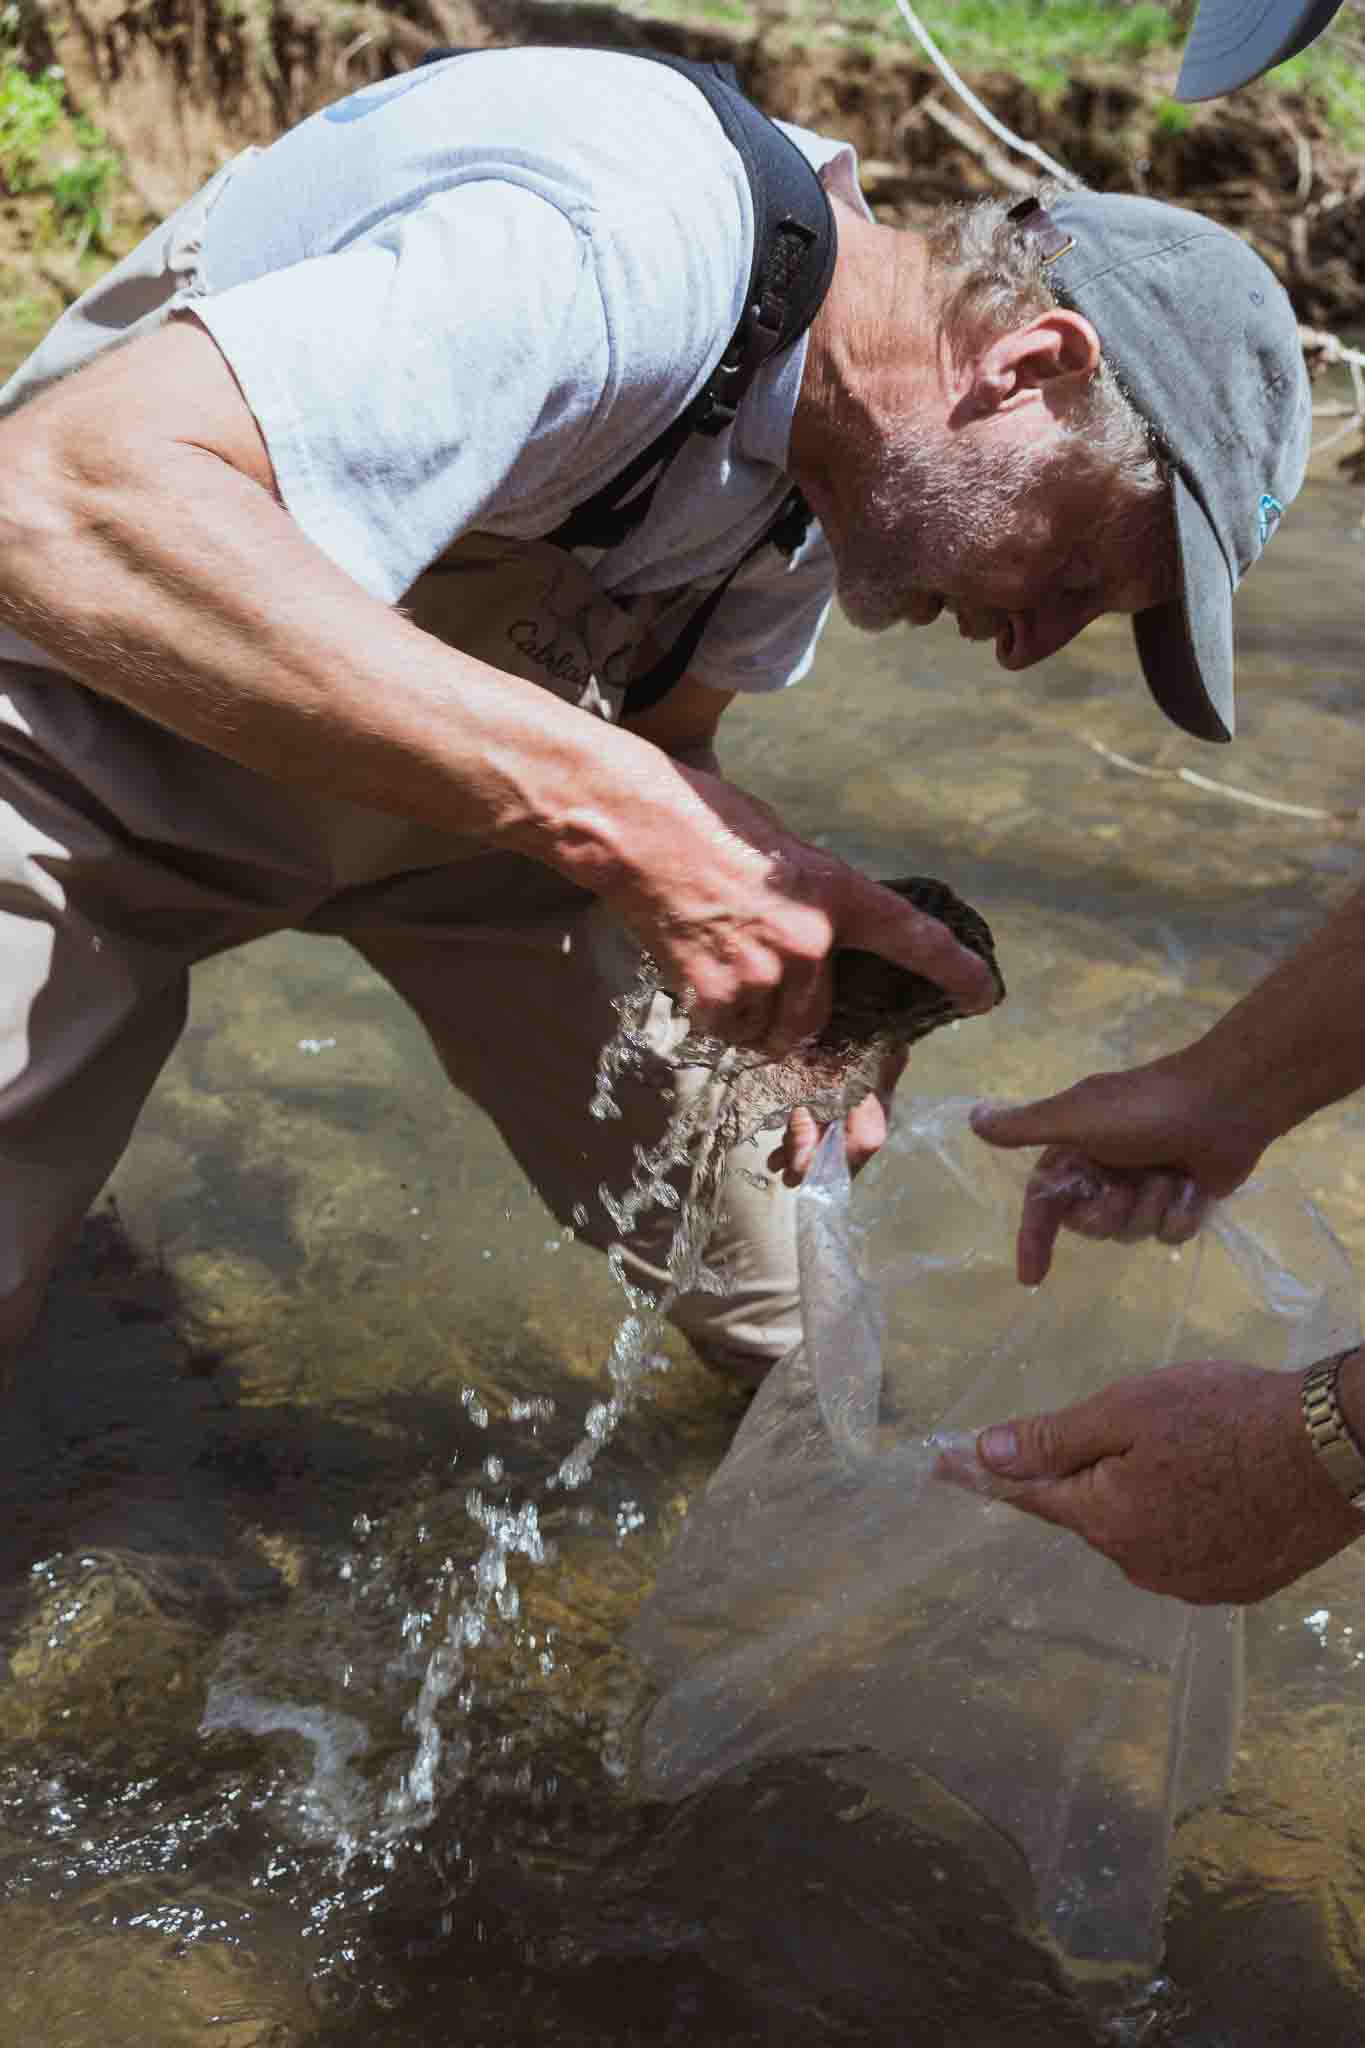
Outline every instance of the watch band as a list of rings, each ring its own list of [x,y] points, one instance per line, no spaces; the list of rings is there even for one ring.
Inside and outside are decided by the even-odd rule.
[[[1365,1454],[1347,1426],[1338,1403],[1336,1387],[1340,1368],[1345,1359],[1354,1355],[1361,1346],[1354,1344],[1310,1368],[1303,1381],[1302,1398],[1305,1423],[1312,1447],[1336,1485],[1354,1507],[1365,1511]]]

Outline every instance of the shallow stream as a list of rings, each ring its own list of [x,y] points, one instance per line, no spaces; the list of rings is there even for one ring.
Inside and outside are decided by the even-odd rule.
[[[545,1487],[600,1400],[621,1297],[602,1265],[541,1210],[483,1122],[450,1094],[417,1026],[342,944],[285,937],[210,964],[197,975],[192,1022],[0,1413],[0,2048],[265,2048],[659,2041],[1065,2048],[1095,2035],[1008,1884],[822,1767],[770,1766],[675,1809],[639,1802],[628,1775],[640,1684],[620,1644],[690,1499],[722,1456],[744,1402],[676,1343],[580,1489]],[[1165,726],[1135,679],[1127,627],[1104,621],[1039,673],[1007,678],[947,627],[865,641],[835,622],[814,676],[787,700],[740,706],[726,720],[725,765],[804,832],[878,873],[939,873],[989,917],[1011,994],[1001,1012],[919,1047],[907,1088],[1016,1097],[1173,1045],[1199,1029],[1314,922],[1360,870],[1365,759],[1361,495],[1322,480],[1288,521],[1240,603],[1241,735],[1234,749],[1202,749]],[[1181,1828],[1164,1976],[1107,2028],[1109,2042],[1201,2048],[1345,2048],[1365,2033],[1365,1569],[1346,1558],[1251,1613],[1247,1718],[1229,1800]],[[1279,1152],[1358,1260],[1365,1257],[1365,1108],[1348,1102],[1285,1141]],[[501,1563],[446,1699],[431,1798],[413,1789],[414,1709],[430,1657],[493,1531]],[[1146,766],[1196,771],[1331,816],[1303,818],[1113,764],[1090,743]]]

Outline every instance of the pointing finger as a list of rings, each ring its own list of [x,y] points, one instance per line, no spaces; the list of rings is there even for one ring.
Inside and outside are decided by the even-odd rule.
[[[982,1102],[975,1105],[969,1115],[970,1126],[975,1134],[992,1145],[1009,1149],[1029,1148],[1065,1142],[1068,1135],[1064,1117],[1058,1110],[1059,1096],[1021,1105],[1004,1105]]]

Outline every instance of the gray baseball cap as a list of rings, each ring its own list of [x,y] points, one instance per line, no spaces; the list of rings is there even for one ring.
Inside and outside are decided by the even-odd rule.
[[[1178,100],[1205,100],[1235,90],[1303,49],[1328,26],[1343,0],[1200,0],[1187,41],[1175,94]]]
[[[1134,616],[1134,632],[1143,673],[1158,704],[1182,729],[1204,740],[1229,741],[1235,729],[1232,600],[1236,587],[1267,544],[1303,480],[1311,437],[1311,401],[1296,317],[1286,294],[1266,265],[1239,236],[1195,212],[1141,197],[1068,190],[1045,208],[1027,199],[1010,211],[1020,230],[1043,237],[1042,254],[1056,299],[1091,320],[1110,366],[1133,406],[1147,421],[1171,473],[1182,582],[1180,598]]]

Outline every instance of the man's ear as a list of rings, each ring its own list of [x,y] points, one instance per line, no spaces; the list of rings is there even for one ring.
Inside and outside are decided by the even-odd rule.
[[[1055,401],[1068,398],[1094,375],[1101,362],[1098,333],[1086,317],[1067,308],[1054,307],[982,345],[969,369],[967,402],[978,415],[1006,410],[1041,397]]]

